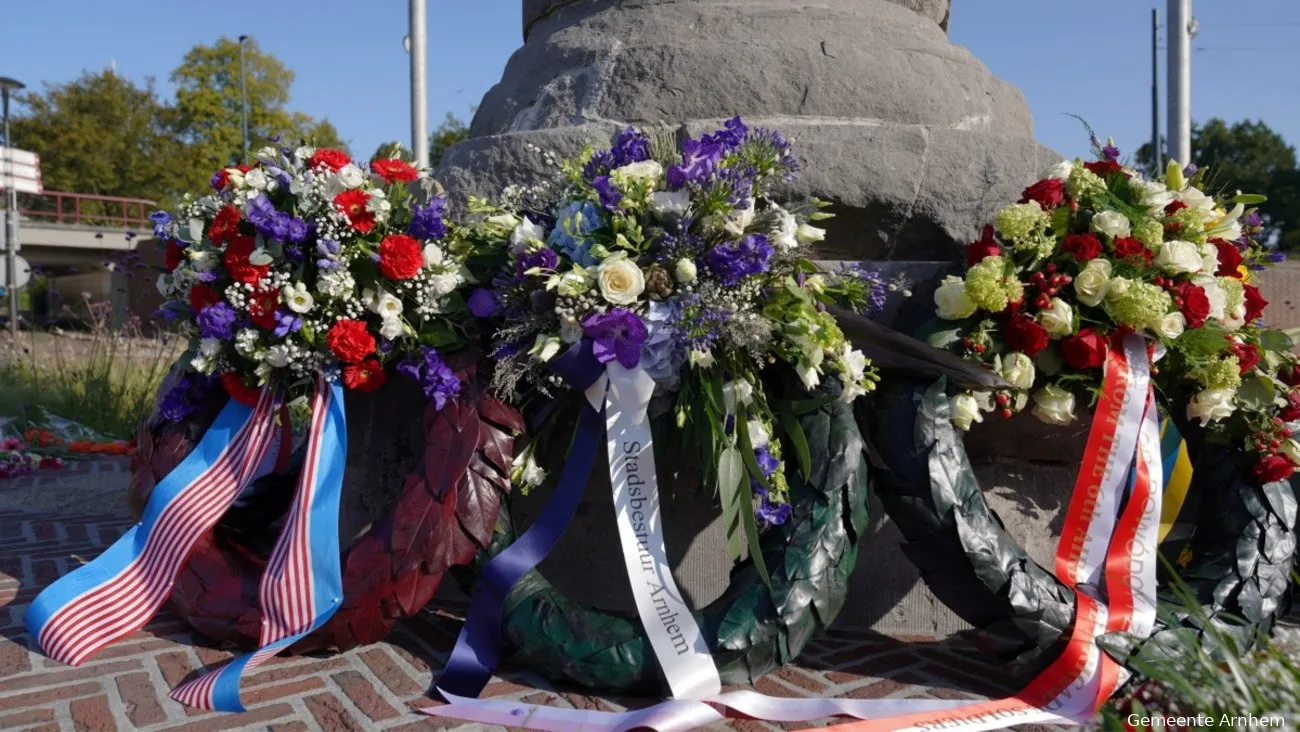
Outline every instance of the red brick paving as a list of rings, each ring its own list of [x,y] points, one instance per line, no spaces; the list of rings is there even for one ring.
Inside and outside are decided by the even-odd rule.
[[[459,630],[454,608],[429,612],[400,626],[389,642],[328,657],[275,659],[248,679],[244,687],[245,714],[217,714],[188,709],[168,698],[168,691],[198,668],[230,658],[229,651],[207,646],[174,617],[164,612],[142,631],[105,650],[81,668],[70,668],[31,651],[22,620],[26,605],[42,586],[60,573],[97,554],[130,524],[122,519],[0,512],[0,728],[55,731],[164,730],[171,732],[205,732],[215,730],[274,730],[278,732],[308,732],[352,730],[395,730],[492,729],[420,716],[414,709],[432,704],[424,695]],[[779,697],[832,696],[852,698],[976,698],[1010,689],[999,672],[981,664],[966,646],[923,639],[908,644],[863,629],[836,629],[809,646],[798,667],[783,669],[757,682],[756,689]],[[527,675],[507,673],[508,680],[494,679],[484,696],[579,708],[614,710],[650,703],[644,699],[603,699],[552,688]],[[741,730],[775,730],[782,726],[748,720],[729,720],[720,727]]]

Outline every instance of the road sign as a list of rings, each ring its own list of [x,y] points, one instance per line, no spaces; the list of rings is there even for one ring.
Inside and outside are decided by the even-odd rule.
[[[0,146],[0,190],[6,189],[12,179],[14,187],[17,192],[39,194],[43,192],[43,187],[41,179],[39,156],[35,153],[19,149]]]
[[[21,289],[29,283],[31,278],[31,268],[29,262],[19,255],[16,259],[16,268],[17,278],[15,284],[15,289]],[[9,283],[8,280],[8,266],[6,258],[0,256],[0,287],[7,287]]]

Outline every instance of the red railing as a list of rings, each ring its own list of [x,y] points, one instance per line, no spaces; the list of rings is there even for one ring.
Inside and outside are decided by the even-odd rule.
[[[124,228],[149,227],[148,215],[153,209],[156,202],[141,199],[52,191],[41,193],[20,195],[19,214],[30,219],[61,224],[78,224],[92,226],[116,226]]]

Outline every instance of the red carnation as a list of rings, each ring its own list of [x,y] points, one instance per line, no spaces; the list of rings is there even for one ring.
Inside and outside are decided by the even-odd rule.
[[[177,242],[173,240],[169,240],[166,244],[164,253],[165,257],[165,264],[167,272],[174,272],[184,260],[184,248]]]
[[[340,193],[333,198],[333,203],[348,219],[353,229],[362,233],[367,233],[373,230],[376,224],[373,212],[368,209],[369,194],[359,189],[354,189]]]
[[[1183,282],[1176,287],[1175,292],[1181,301],[1180,310],[1186,321],[1187,326],[1194,329],[1203,327],[1210,314],[1211,307],[1210,302],[1204,288],[1189,282]]]
[[[408,163],[399,159],[393,158],[391,159],[381,159],[373,161],[370,166],[372,171],[389,183],[415,181],[418,177],[418,170]]]
[[[1094,234],[1078,234],[1067,236],[1060,246],[1062,251],[1071,255],[1079,262],[1084,262],[1094,259],[1100,255],[1102,250],[1102,243]]]
[[[264,330],[274,330],[277,325],[277,308],[280,298],[280,289],[267,292],[256,292],[250,296],[248,304],[249,316],[253,323]]]
[[[388,235],[382,241],[379,248],[380,259],[379,266],[384,275],[390,279],[397,280],[411,279],[420,271],[424,264],[421,246],[414,238],[402,234]]]
[[[254,241],[251,237],[239,236],[233,239],[227,247],[224,258],[226,268],[231,277],[238,282],[256,286],[270,270],[270,265],[253,265],[249,261],[255,247]]]
[[[1079,331],[1077,335],[1066,338],[1062,341],[1060,346],[1062,358],[1067,365],[1074,369],[1083,370],[1099,368],[1104,364],[1108,347],[1108,342],[1106,336],[1093,328],[1087,328]]]
[[[1260,363],[1262,356],[1260,349],[1255,345],[1235,340],[1229,340],[1230,350],[1238,359],[1239,363],[1239,374],[1245,375],[1256,367]]]
[[[1291,389],[1285,396],[1287,404],[1280,412],[1279,415],[1285,422],[1290,422],[1300,420],[1300,390]]]
[[[221,374],[220,379],[222,385],[231,398],[237,402],[249,406],[256,406],[261,390],[255,386],[248,386],[240,375],[232,371]]]
[[[1269,303],[1262,295],[1258,287],[1251,285],[1244,285],[1245,323],[1253,323],[1260,317]]]
[[[207,236],[215,246],[222,246],[231,238],[239,234],[240,211],[233,206],[228,205],[219,210],[212,223]]]
[[[331,170],[336,172],[351,162],[350,156],[344,152],[335,149],[323,148],[317,150],[312,156],[309,161],[309,168],[314,169],[321,165],[325,165]]]
[[[1142,259],[1146,265],[1150,265],[1154,257],[1154,253],[1139,240],[1131,237],[1123,237],[1115,240],[1113,244],[1113,250],[1117,258],[1129,260]]]
[[[1058,206],[1065,201],[1064,185],[1061,180],[1054,178],[1047,178],[1030,186],[1023,191],[1020,203],[1024,204],[1033,201],[1039,203],[1042,208],[1049,210]]]
[[[1210,239],[1210,243],[1214,244],[1218,251],[1219,268],[1215,274],[1222,277],[1242,278],[1242,274],[1239,269],[1243,262],[1243,255],[1241,250],[1234,244],[1220,238]]]
[[[995,237],[995,228],[991,225],[984,225],[981,240],[966,245],[968,267],[972,266],[991,256],[997,256],[1001,255],[1001,249]]]
[[[386,381],[386,375],[382,366],[376,358],[368,358],[361,362],[347,365],[342,370],[342,379],[345,386],[360,392],[371,392],[382,386]]]
[[[194,313],[200,312],[203,308],[216,303],[221,300],[219,293],[213,288],[204,284],[195,284],[191,287],[188,298],[191,309]]]
[[[1008,320],[1004,328],[1004,332],[1007,343],[1013,350],[1020,351],[1032,357],[1045,349],[1049,345],[1050,337],[1046,329],[1030,316],[1023,314],[1017,314]]]
[[[1119,162],[1115,160],[1104,160],[1084,163],[1084,167],[1100,177],[1104,178],[1113,173],[1121,173],[1123,169]]]
[[[326,342],[331,351],[342,361],[346,363],[355,363],[363,361],[367,357],[376,351],[376,341],[364,322],[351,319],[341,319],[332,326],[327,335]]]
[[[212,187],[217,191],[221,191],[229,184],[230,178],[229,168],[222,168],[215,173],[212,182]]]
[[[1283,480],[1292,475],[1296,467],[1290,460],[1283,456],[1274,454],[1262,457],[1255,466],[1253,472],[1257,479],[1266,484]]]

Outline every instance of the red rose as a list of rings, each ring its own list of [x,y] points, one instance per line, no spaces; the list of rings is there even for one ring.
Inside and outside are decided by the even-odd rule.
[[[229,184],[230,176],[228,168],[223,168],[216,172],[212,180],[212,186],[217,192],[222,190]]]
[[[256,406],[261,390],[255,386],[248,386],[240,375],[232,371],[221,374],[220,379],[222,385],[231,398],[237,402],[249,406]]]
[[[1262,356],[1259,348],[1252,344],[1234,340],[1230,340],[1230,351],[1238,358],[1239,364],[1239,374],[1244,375],[1255,368],[1260,363]]]
[[[1286,395],[1287,406],[1280,411],[1279,416],[1286,422],[1291,422],[1300,419],[1300,390],[1291,389]]]
[[[362,233],[368,233],[375,228],[374,214],[366,207],[371,195],[357,188],[337,194],[333,200],[334,204],[348,219],[353,229]]]
[[[1288,365],[1284,364],[1278,371],[1278,377],[1281,381],[1289,386],[1294,387],[1300,386],[1300,364],[1293,363]]]
[[[1251,285],[1244,285],[1245,319],[1245,323],[1252,323],[1260,317],[1269,303],[1262,295],[1258,287]]]
[[[1074,234],[1066,237],[1060,246],[1061,251],[1072,255],[1078,263],[1094,259],[1100,255],[1102,250],[1102,243],[1094,234]]]
[[[1269,455],[1261,458],[1256,464],[1253,471],[1255,476],[1262,483],[1271,483],[1283,480],[1292,475],[1296,467],[1292,462],[1282,455]]]
[[[248,304],[249,316],[253,323],[264,330],[273,330],[277,325],[277,309],[280,299],[280,289],[267,292],[255,292],[250,296]]]
[[[1053,178],[1047,178],[1030,186],[1023,191],[1020,203],[1024,204],[1033,201],[1039,203],[1042,208],[1049,210],[1058,206],[1065,201],[1064,185],[1061,180]]]
[[[222,246],[231,238],[239,234],[240,211],[233,206],[227,205],[218,211],[209,229],[208,237],[215,246]]]
[[[386,375],[382,366],[375,358],[368,358],[361,362],[347,365],[342,370],[342,379],[345,386],[360,392],[371,392],[382,386],[386,381]]]
[[[1106,336],[1093,328],[1087,328],[1079,331],[1077,335],[1066,338],[1062,341],[1060,346],[1062,358],[1067,365],[1074,369],[1083,370],[1099,368],[1104,364],[1108,348],[1108,342]]]
[[[325,148],[317,150],[312,156],[309,161],[309,168],[314,169],[321,165],[325,165],[332,171],[337,171],[351,162],[350,156],[340,150]]]
[[[1019,313],[1008,320],[1004,329],[1004,335],[1009,346],[1014,350],[1023,352],[1031,357],[1036,355],[1048,346],[1050,337],[1046,329],[1030,316]]]
[[[1104,160],[1084,163],[1084,167],[1100,177],[1104,178],[1113,173],[1121,173],[1123,169],[1119,162],[1114,160]]]
[[[1210,314],[1211,306],[1207,294],[1203,288],[1190,282],[1183,282],[1177,286],[1175,293],[1181,299],[1180,310],[1184,317],[1189,328],[1202,328]]]
[[[174,272],[184,260],[184,248],[177,242],[173,240],[169,240],[166,244],[164,253],[165,257],[165,264],[167,272]]]
[[[1118,258],[1129,260],[1141,258],[1149,267],[1154,257],[1153,252],[1146,247],[1142,242],[1135,238],[1129,237],[1123,237],[1115,240],[1112,247],[1115,254]]]
[[[406,235],[397,234],[386,236],[382,241],[379,248],[380,259],[379,266],[384,275],[390,279],[397,280],[411,279],[420,271],[424,264],[421,246],[415,239]]]
[[[370,166],[372,172],[384,179],[387,183],[415,181],[418,177],[418,170],[408,163],[399,159],[380,159],[372,162]]]
[[[250,263],[249,259],[255,247],[254,241],[251,237],[239,236],[233,239],[226,248],[224,259],[225,266],[232,279],[248,285],[256,285],[270,271],[270,265],[254,265]]]
[[[194,284],[190,290],[188,299],[192,311],[196,314],[206,307],[219,302],[221,298],[218,292],[210,286],[203,284]]]
[[[364,322],[350,319],[341,319],[335,323],[328,332],[326,340],[329,348],[340,360],[346,363],[358,363],[376,351],[376,341]]]
[[[1176,199],[1167,205],[1164,210],[1166,216],[1172,216],[1181,210],[1188,208],[1187,204]]]
[[[1235,244],[1219,238],[1210,239],[1210,243],[1214,244],[1218,251],[1219,268],[1215,274],[1222,277],[1242,278],[1242,274],[1239,269],[1243,262],[1243,253]]]
[[[1001,255],[1001,249],[995,237],[995,228],[991,225],[985,225],[980,240],[967,245],[966,249],[968,266],[972,266],[991,256],[997,256]]]

